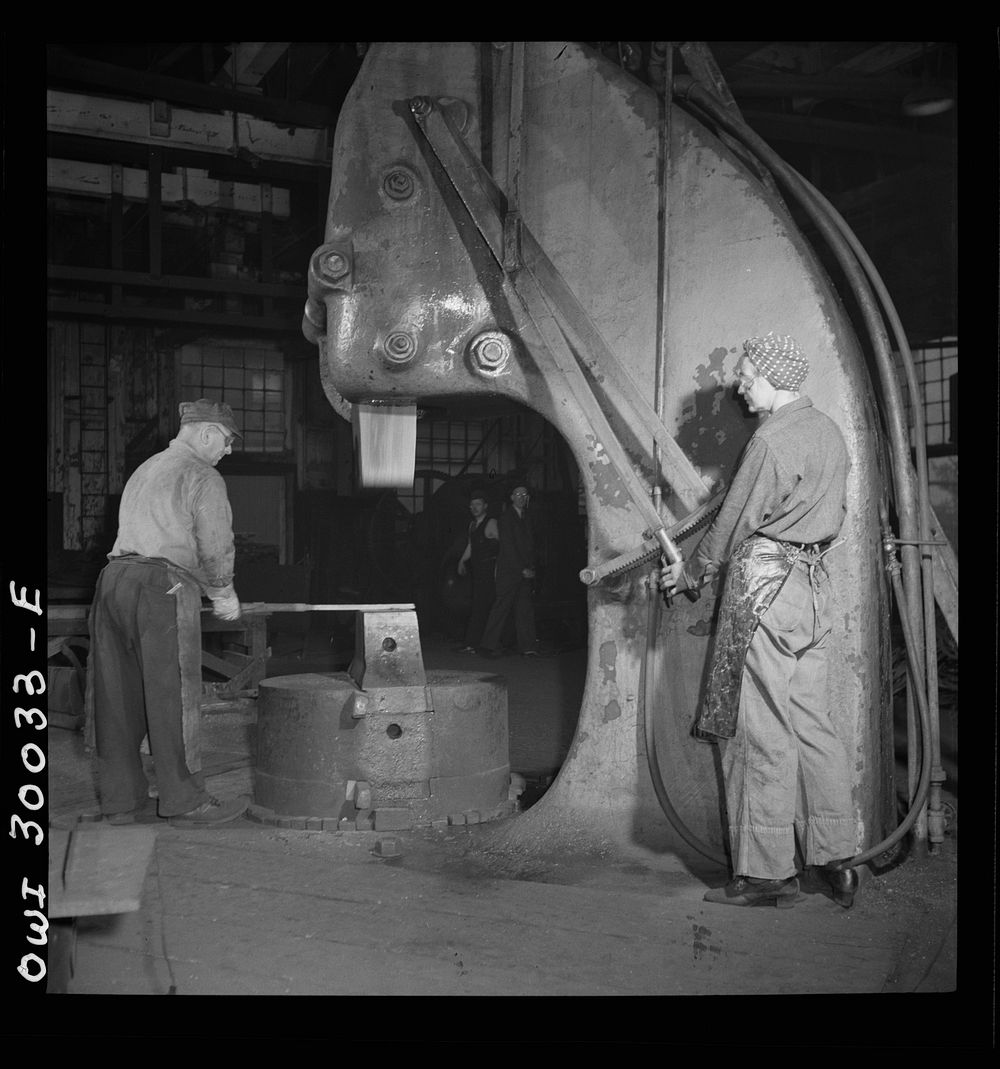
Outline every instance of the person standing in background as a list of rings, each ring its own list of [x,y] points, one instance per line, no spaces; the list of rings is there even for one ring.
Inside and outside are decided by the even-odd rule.
[[[467,546],[457,565],[458,575],[463,576],[471,570],[472,605],[465,635],[465,644],[459,652],[474,653],[479,645],[496,595],[495,575],[499,545],[499,531],[496,519],[488,516],[488,500],[483,492],[474,492],[470,498],[469,507],[473,517],[469,527]]]
[[[535,546],[528,513],[530,495],[527,486],[522,483],[515,486],[510,495],[510,505],[501,516],[498,523],[500,545],[496,571],[496,598],[488,618],[482,640],[482,650],[485,657],[498,657],[502,655],[501,643],[504,627],[509,616],[513,614],[518,651],[525,656],[537,655],[537,645],[533,599],[533,590],[535,575]]]

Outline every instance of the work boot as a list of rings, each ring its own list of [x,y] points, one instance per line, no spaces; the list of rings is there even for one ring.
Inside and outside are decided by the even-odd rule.
[[[836,868],[849,859],[828,862],[823,868],[823,876],[830,885],[834,901],[846,909],[850,909],[853,905],[859,882],[857,872],[852,868]]]
[[[791,908],[799,896],[799,884],[796,877],[779,880],[769,880],[742,876],[738,876],[723,887],[708,891],[704,896],[704,901],[737,906],[775,906],[779,908]]]
[[[171,826],[182,827],[214,826],[237,819],[245,812],[249,804],[249,799],[243,795],[223,802],[210,796],[204,803],[185,813],[168,817]]]

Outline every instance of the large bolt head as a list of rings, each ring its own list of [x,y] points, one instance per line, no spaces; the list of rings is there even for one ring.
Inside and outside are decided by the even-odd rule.
[[[394,200],[400,201],[408,199],[413,195],[415,188],[414,179],[409,172],[400,168],[396,168],[389,172],[383,180],[383,188],[387,196]]]
[[[390,361],[396,364],[404,364],[413,358],[417,350],[417,343],[415,338],[410,334],[404,331],[394,331],[387,335],[384,344],[385,355]]]
[[[410,99],[410,105],[411,111],[418,119],[427,116],[433,109],[432,101],[427,96],[418,96]]]
[[[350,266],[348,260],[343,254],[334,251],[323,254],[319,259],[319,269],[325,278],[332,281],[340,278],[347,274]]]
[[[500,373],[506,366],[512,354],[512,346],[510,338],[500,331],[484,331],[477,335],[470,344],[469,349],[472,362],[475,369],[485,374],[495,375]]]

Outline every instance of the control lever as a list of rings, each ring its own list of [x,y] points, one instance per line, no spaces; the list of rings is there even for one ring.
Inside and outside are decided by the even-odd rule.
[[[654,537],[659,544],[665,558],[671,564],[681,563],[683,559],[681,552],[673,541],[667,534],[665,528],[660,528],[654,532]],[[682,592],[692,604],[700,599],[700,592],[689,588]],[[667,595],[667,605],[672,604],[672,598]]]

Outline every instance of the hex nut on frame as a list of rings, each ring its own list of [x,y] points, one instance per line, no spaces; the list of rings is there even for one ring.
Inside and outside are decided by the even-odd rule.
[[[485,375],[497,375],[503,371],[511,358],[513,350],[511,339],[501,331],[492,330],[482,332],[473,338],[469,346],[469,353],[474,369]]]
[[[386,358],[393,364],[405,364],[412,360],[417,351],[417,343],[413,335],[405,331],[393,331],[386,336],[383,347]]]
[[[413,176],[407,169],[400,167],[394,167],[383,177],[382,186],[385,193],[392,201],[404,201],[412,198],[416,190],[416,184]]]
[[[350,268],[349,260],[341,253],[333,251],[322,254],[319,258],[318,266],[321,273],[328,281],[335,281],[346,275]]]

